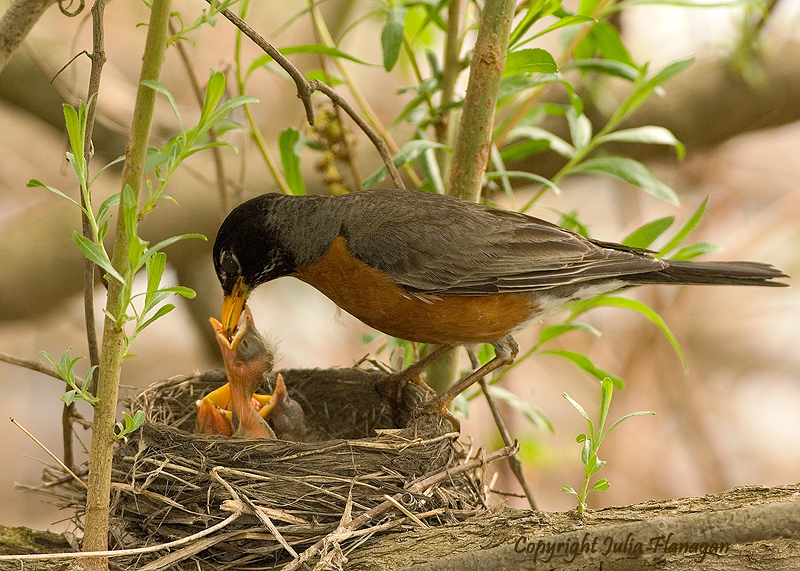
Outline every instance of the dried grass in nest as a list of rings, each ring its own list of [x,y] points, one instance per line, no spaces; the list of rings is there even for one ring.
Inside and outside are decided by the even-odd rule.
[[[385,377],[385,372],[356,369],[282,371],[290,396],[304,407],[311,441],[241,440],[195,434],[196,400],[225,382],[224,370],[177,377],[154,384],[134,399],[130,410],[145,410],[148,421],[115,453],[111,512],[113,549],[138,548],[191,538],[170,552],[162,551],[110,560],[116,568],[173,569],[235,569],[272,568],[288,564],[295,569],[306,556],[322,568],[336,568],[346,550],[357,545],[364,531],[346,531],[366,525],[370,533],[416,525],[437,525],[457,520],[485,508],[481,475],[485,461],[473,459],[466,466],[450,422],[437,413],[409,421],[412,409],[429,395],[419,387],[410,383],[395,404],[375,389],[375,382]],[[221,528],[203,537],[197,536],[215,525]]]

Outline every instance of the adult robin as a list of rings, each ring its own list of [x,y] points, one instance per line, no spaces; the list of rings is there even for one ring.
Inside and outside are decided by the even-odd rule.
[[[315,287],[342,308],[371,327],[398,338],[442,346],[414,366],[414,374],[449,349],[459,344],[492,343],[496,357],[429,403],[427,408],[441,407],[482,376],[513,361],[519,348],[511,335],[532,321],[559,310],[565,303],[644,284],[692,284],[784,286],[773,279],[787,276],[770,265],[754,262],[702,262],[662,260],[649,251],[586,238],[538,218],[434,193],[394,189],[362,191],[338,196],[291,196],[265,193],[234,208],[221,225],[213,249],[213,262],[224,293],[222,321],[227,336],[232,335],[250,292],[260,284],[285,276],[293,276]]]
[[[300,405],[289,397],[282,375],[278,374],[273,394],[269,396],[254,394],[273,368],[274,356],[271,347],[255,327],[251,311],[247,307],[243,312],[236,332],[231,340],[225,333],[221,323],[215,319],[210,319],[220,346],[229,382],[198,401],[198,432],[246,438],[279,438],[287,440],[302,440],[306,433],[304,413]]]

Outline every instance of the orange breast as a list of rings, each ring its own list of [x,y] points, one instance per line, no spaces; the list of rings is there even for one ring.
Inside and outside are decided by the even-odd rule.
[[[504,293],[481,296],[449,296],[417,295],[404,291],[385,274],[350,256],[343,238],[337,237],[326,255],[315,265],[295,271],[293,276],[313,286],[327,296],[341,308],[372,327],[395,337],[413,341],[441,344],[452,343],[491,342],[501,339],[526,322],[537,313],[538,305],[531,294]]]

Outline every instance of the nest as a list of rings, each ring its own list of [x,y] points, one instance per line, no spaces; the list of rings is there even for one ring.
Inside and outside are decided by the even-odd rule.
[[[132,549],[178,541],[171,549],[110,559],[111,566],[123,569],[211,569],[296,568],[306,561],[318,568],[338,568],[348,553],[372,534],[421,525],[437,525],[457,521],[486,508],[482,477],[485,459],[468,459],[457,443],[451,422],[437,413],[416,418],[410,412],[430,394],[412,382],[390,398],[376,390],[376,383],[387,375],[377,370],[345,369],[337,370],[281,370],[291,397],[304,407],[309,433],[308,442],[233,439],[195,434],[196,400],[226,382],[224,370],[171,378],[152,385],[133,400],[131,410],[145,410],[147,422],[117,450],[114,461],[111,516],[111,549]]]

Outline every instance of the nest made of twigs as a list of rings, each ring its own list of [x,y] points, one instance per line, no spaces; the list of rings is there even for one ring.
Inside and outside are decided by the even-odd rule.
[[[123,568],[223,569],[268,568],[299,561],[294,555],[315,553],[323,568],[335,567],[334,552],[342,556],[341,541],[326,541],[335,530],[346,549],[358,543],[358,534],[342,535],[341,531],[360,522],[375,531],[422,524],[436,525],[454,521],[485,507],[480,469],[467,470],[451,423],[437,413],[410,420],[415,406],[430,394],[411,382],[397,395],[380,394],[375,384],[387,374],[373,369],[281,370],[291,397],[303,406],[309,431],[308,443],[273,440],[244,440],[193,433],[197,416],[195,401],[226,381],[224,370],[172,378],[152,385],[133,400],[131,410],[145,410],[147,422],[118,449],[114,461],[111,520],[113,549],[139,548],[187,538],[171,552],[164,551],[112,559],[111,564]],[[214,533],[202,536],[212,526],[221,526]]]

